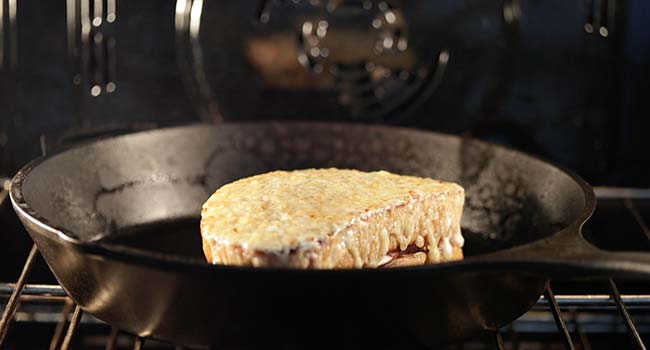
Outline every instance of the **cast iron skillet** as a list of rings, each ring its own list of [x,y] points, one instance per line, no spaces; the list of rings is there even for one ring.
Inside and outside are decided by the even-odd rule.
[[[534,305],[552,275],[588,276],[610,274],[620,277],[650,276],[650,255],[639,253],[611,253],[598,250],[582,239],[581,227],[595,209],[594,191],[577,175],[521,153],[478,141],[414,130],[381,126],[319,123],[259,123],[179,127],[138,133],[85,144],[32,162],[15,175],[10,192],[13,206],[63,288],[86,311],[111,324],[129,332],[188,345],[205,344],[228,348],[336,348],[428,347],[508,324]],[[239,178],[276,169],[292,169],[309,167],[332,167],[390,171],[459,182],[466,189],[467,199],[462,225],[466,239],[466,260],[438,265],[394,269],[310,271],[213,266],[203,262],[198,225],[200,206],[217,187]]]

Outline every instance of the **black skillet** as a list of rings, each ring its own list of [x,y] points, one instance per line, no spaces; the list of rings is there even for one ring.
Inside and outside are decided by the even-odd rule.
[[[525,154],[482,142],[415,130],[378,126],[319,123],[258,123],[179,127],[120,136],[75,147],[30,163],[15,176],[10,190],[13,206],[61,285],[84,310],[113,325],[130,332],[187,345],[210,344],[220,348],[252,349],[257,348],[425,348],[509,324],[534,304],[552,276],[589,276],[650,277],[650,254],[638,253],[614,253],[597,250],[583,239],[580,230],[595,208],[594,191],[578,176]],[[466,189],[467,198],[463,221],[467,258],[460,262],[410,268],[321,271],[244,268],[208,265],[202,257],[198,225],[200,206],[216,188],[235,179],[275,169],[292,169],[310,167],[333,167],[369,170],[379,169],[458,182]]]

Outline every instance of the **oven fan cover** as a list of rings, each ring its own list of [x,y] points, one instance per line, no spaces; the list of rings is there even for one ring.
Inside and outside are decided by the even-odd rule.
[[[363,1],[277,0],[258,1],[253,7],[251,2],[205,2],[201,0],[177,0],[175,21],[178,62],[184,73],[186,86],[200,115],[207,120],[302,119],[398,122],[415,115],[440,121],[442,114],[471,115],[471,111],[456,110],[477,108],[495,98],[509,76],[502,71],[511,69],[512,62],[508,55],[516,44],[519,9],[517,0],[489,2],[479,0],[455,2],[361,0]]]

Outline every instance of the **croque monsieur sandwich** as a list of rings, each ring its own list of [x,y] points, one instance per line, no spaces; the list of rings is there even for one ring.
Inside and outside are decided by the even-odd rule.
[[[336,169],[309,169],[292,171],[276,171],[242,179],[220,187],[202,207],[201,231],[204,252],[208,261],[215,264],[267,267],[315,268],[320,269],[404,266],[462,259],[463,240],[460,225],[464,201],[464,189],[457,184],[425,178],[397,175],[384,171],[370,172]]]

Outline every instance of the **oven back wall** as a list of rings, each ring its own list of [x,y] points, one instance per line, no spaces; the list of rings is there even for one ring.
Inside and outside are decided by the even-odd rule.
[[[40,137],[45,134],[48,145],[56,145],[61,133],[133,123],[161,126],[198,121],[221,111],[225,120],[282,118],[313,119],[338,119],[392,123],[476,136],[538,154],[574,169],[594,184],[648,186],[650,175],[642,165],[647,159],[648,137],[648,98],[650,50],[644,23],[648,7],[644,0],[583,1],[533,0],[412,2],[395,0],[386,2],[399,18],[390,32],[407,40],[406,52],[376,54],[364,40],[373,40],[384,32],[361,31],[352,47],[344,42],[355,25],[387,11],[378,1],[371,1],[370,11],[351,4],[328,13],[319,2],[229,1],[209,0],[199,7],[197,1],[172,1],[71,0],[67,1],[5,0],[2,25],[3,56],[0,80],[0,176],[11,176],[18,168],[41,153]],[[433,68],[426,59],[447,60],[445,71],[435,88],[419,93],[404,107],[384,113],[345,101],[344,94],[360,82],[335,82],[312,65],[354,62],[355,57],[373,60],[371,83],[382,82],[377,65],[404,68],[406,81],[419,81],[406,68]],[[588,33],[586,24],[595,25],[595,3],[614,3],[606,37],[598,29]],[[298,41],[307,20],[319,24],[318,18],[329,21],[325,37],[317,43]],[[299,62],[300,49],[342,49],[353,47],[359,51],[354,54],[333,51],[326,57],[302,66]],[[288,65],[295,68],[289,77],[271,74]],[[374,85],[370,100],[390,91],[388,84],[379,90]],[[193,19],[198,35],[192,42],[189,25]],[[271,47],[264,45],[278,41],[289,46]],[[274,53],[270,60],[256,49]],[[192,8],[201,9],[197,17],[191,17]],[[384,82],[397,83],[391,74]],[[207,86],[212,96],[201,96]],[[8,10],[8,4],[17,4],[14,12]],[[9,21],[10,13],[15,13],[16,22]],[[314,26],[310,35],[319,35]],[[196,57],[204,58],[198,67]]]
[[[400,38],[390,36],[382,45],[405,41],[406,51],[376,49],[372,30],[358,30],[354,24],[367,22],[380,12],[371,0],[367,9],[359,2],[327,11],[306,1],[293,3],[261,2],[257,9],[244,2],[206,2],[202,9],[200,36],[190,56],[203,57],[200,70],[195,71],[227,120],[282,118],[303,119],[339,119],[400,124],[447,132],[466,134],[498,142],[548,158],[577,171],[592,183],[623,186],[648,186],[650,177],[634,150],[650,145],[641,130],[647,129],[647,118],[642,118],[650,103],[643,97],[643,86],[650,86],[647,74],[649,41],[645,39],[643,14],[648,6],[638,0],[584,1],[523,0],[519,1],[458,1],[424,2],[388,1],[399,19],[389,31],[384,20],[379,27],[393,33],[399,28]]]

